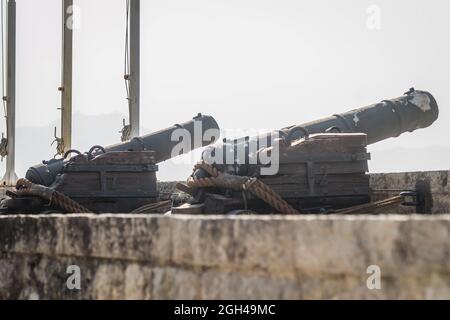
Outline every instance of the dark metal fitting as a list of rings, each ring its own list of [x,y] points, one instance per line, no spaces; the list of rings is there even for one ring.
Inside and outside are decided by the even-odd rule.
[[[325,130],[326,133],[342,133],[342,131],[339,127],[335,126],[333,126]]]
[[[82,155],[82,153],[80,151],[73,149],[66,151],[63,156],[63,159],[65,159],[72,153],[74,153],[78,155]]]
[[[407,95],[413,93],[416,91],[414,87],[411,87],[408,91],[403,94]]]
[[[105,148],[99,145],[94,145],[96,146],[91,147],[89,151],[88,152],[88,159],[91,160],[95,157],[94,156],[93,152],[97,150],[103,153],[104,154],[106,153],[105,149],[103,149]]]
[[[409,190],[408,191],[404,191],[400,193],[400,196],[402,196],[404,200],[402,203],[403,206],[418,206],[418,198],[417,200],[418,195],[417,191]],[[411,200],[407,200],[407,198],[411,198]]]
[[[291,128],[285,138],[286,142],[290,144],[291,143],[295,140],[294,135],[298,132],[304,133],[302,134],[304,135],[299,137],[299,138],[303,137],[305,140],[309,139],[309,131],[305,128],[301,126],[296,126],[292,128]]]

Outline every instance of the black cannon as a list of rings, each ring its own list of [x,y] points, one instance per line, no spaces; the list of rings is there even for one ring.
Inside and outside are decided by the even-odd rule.
[[[140,137],[133,138],[129,141],[107,147],[95,146],[85,153],[74,150],[68,150],[62,159],[54,159],[30,168],[26,175],[26,179],[20,179],[15,190],[7,191],[8,197],[2,203],[1,210],[7,212],[49,212],[62,210],[68,212],[83,212],[110,213],[131,212],[137,209],[147,209],[154,204],[158,205],[161,199],[157,186],[156,172],[158,171],[158,163],[200,147],[213,143],[220,133],[218,125],[213,117],[199,114],[190,121],[172,126],[163,130]],[[177,148],[181,143],[183,148]]]
[[[367,144],[372,144],[393,137],[397,137],[403,133],[412,131],[430,126],[437,120],[439,113],[438,105],[434,97],[429,92],[414,90],[412,87],[408,92],[397,98],[383,101],[376,104],[352,110],[346,113],[338,114],[322,119],[310,122],[297,126],[286,127],[281,130],[289,140],[294,140],[304,136],[306,130],[310,134],[316,133],[335,132],[349,133],[354,132],[367,134]]]
[[[437,120],[439,113],[438,105],[434,97],[429,92],[414,90],[412,87],[408,92],[397,98],[383,101],[379,103],[356,109],[343,113],[334,115],[321,119],[298,125],[289,126],[272,132],[272,135],[268,134],[254,137],[244,137],[233,140],[229,140],[225,139],[221,142],[209,147],[204,154],[214,154],[219,149],[224,158],[222,163],[226,163],[227,150],[237,149],[243,147],[247,149],[245,155],[246,159],[239,159],[238,163],[248,163],[248,144],[253,143],[264,143],[263,147],[270,146],[274,137],[280,138],[289,143],[309,135],[319,133],[363,133],[367,135],[367,145],[372,144],[393,137],[397,137],[406,132],[411,132],[421,128],[426,128],[432,124]],[[256,149],[260,148],[259,144]]]
[[[306,212],[326,212],[368,203],[371,199],[368,170],[368,162],[370,155],[366,150],[367,145],[422,128],[430,126],[438,117],[439,112],[437,102],[429,92],[410,90],[400,97],[307,123],[291,126],[274,131],[271,135],[264,135],[223,141],[206,149],[201,157],[205,164],[211,165],[225,176],[211,177],[211,170],[197,169],[188,181],[190,185],[180,188],[189,191],[186,187],[190,187],[195,191],[196,209],[209,213],[225,213],[243,209],[251,209],[256,211],[269,213],[273,211],[277,204],[264,202],[254,194],[246,194],[245,181],[259,180],[261,190],[253,190],[263,196],[262,189],[270,190],[271,194],[265,194],[267,199],[280,197],[292,207],[287,207],[285,203],[278,203],[278,208],[287,208],[291,211]],[[262,172],[269,167],[275,167],[268,173]]]
[[[173,141],[172,136],[175,130],[183,129],[193,137],[196,135],[201,135],[200,139],[191,139],[191,150],[214,143],[214,140],[204,140],[203,135],[209,130],[215,130],[219,131],[219,127],[215,119],[211,116],[199,114],[191,120],[181,124],[177,124],[162,130],[143,136],[134,138],[129,141],[109,146],[105,148],[104,152],[123,151],[139,151],[150,150],[154,151],[154,162],[159,163],[168,160],[173,157],[172,151],[179,141]],[[30,181],[34,183],[46,186],[50,186],[55,180],[57,175],[62,172],[65,163],[64,159],[53,159],[31,167],[26,174],[26,178]],[[99,154],[99,150],[91,150],[90,153],[94,156]],[[202,141],[196,146],[195,141]],[[197,128],[201,129],[197,132],[195,132]],[[67,154],[65,158],[70,155]]]

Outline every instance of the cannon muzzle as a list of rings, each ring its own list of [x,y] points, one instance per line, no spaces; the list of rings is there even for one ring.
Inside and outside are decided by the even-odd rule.
[[[329,132],[356,133],[363,133],[367,134],[367,141],[369,145],[392,137],[397,137],[406,132],[411,132],[421,128],[425,128],[429,126],[437,120],[439,113],[438,105],[434,97],[429,92],[414,90],[413,88],[398,98],[386,100],[376,104],[352,110],[346,113],[338,114],[322,119],[310,122],[297,126],[286,127],[281,130],[292,140],[300,138],[307,132],[310,134]]]

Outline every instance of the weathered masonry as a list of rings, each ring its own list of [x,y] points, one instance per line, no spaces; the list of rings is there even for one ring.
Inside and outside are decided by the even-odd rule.
[[[318,215],[296,216],[218,216],[104,215],[80,214],[76,215],[17,215],[0,217],[0,298],[83,299],[142,299],[202,299],[251,298],[258,299],[365,298],[450,299],[450,215],[392,215],[324,216]],[[448,209],[448,171],[424,173],[383,174],[371,176],[371,185],[409,188],[408,181],[415,181],[418,175],[430,182],[434,198],[434,212]],[[67,268],[72,265],[80,266],[81,290],[67,289]],[[369,266],[379,266],[381,290],[370,290],[367,286]]]

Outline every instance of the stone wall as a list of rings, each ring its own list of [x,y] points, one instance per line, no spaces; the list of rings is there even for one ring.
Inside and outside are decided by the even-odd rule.
[[[404,298],[408,299],[431,298],[450,298],[450,216],[308,216],[294,217],[246,216],[241,217],[122,215],[89,215],[7,216],[0,217],[0,298],[95,299],[305,299]],[[66,270],[69,265],[78,265],[81,269],[81,290],[69,291],[66,286]],[[369,276],[366,272],[369,265],[378,265],[381,270],[381,290],[369,290],[365,284]]]
[[[393,173],[385,174],[387,173],[371,174],[370,177],[370,186],[375,190],[396,190],[394,191],[388,191],[374,192],[373,200],[381,199],[398,194],[398,190],[403,190],[407,189],[411,190],[415,189],[416,185],[419,181],[423,182],[429,186],[432,196],[432,207],[431,212],[435,214],[446,213],[450,213],[450,194],[449,175],[449,171],[433,171],[429,172],[413,172]],[[394,209],[396,213],[414,213],[416,208],[399,207]]]
[[[214,216],[106,215],[20,215],[0,216],[0,299],[264,299],[387,299],[428,299],[435,298],[450,299],[450,215],[370,215],[348,216],[245,216],[236,217]],[[440,172],[371,175],[371,187],[379,189],[410,189],[420,178],[429,181],[434,200],[433,212],[449,212],[448,171]],[[69,276],[66,272],[69,265],[78,265],[81,271],[81,290],[68,290],[66,283]],[[372,265],[379,266],[381,271],[381,290],[368,290],[366,283],[368,277],[367,268]],[[383,191],[386,197],[396,191]]]

